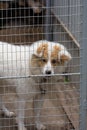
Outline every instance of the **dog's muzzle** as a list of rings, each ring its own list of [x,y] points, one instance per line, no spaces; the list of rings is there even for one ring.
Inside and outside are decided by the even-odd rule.
[[[52,74],[51,70],[46,70],[46,72],[44,72],[48,75],[51,75]]]

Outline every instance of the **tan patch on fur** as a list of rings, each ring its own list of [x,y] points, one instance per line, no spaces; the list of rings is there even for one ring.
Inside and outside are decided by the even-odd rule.
[[[37,62],[37,58],[36,55],[32,55],[31,62],[32,67],[35,67]]]
[[[32,56],[31,62],[32,66],[36,67],[40,67],[44,66],[47,62],[48,54],[48,44],[46,43],[44,43],[40,45],[37,49],[37,54],[40,55],[38,54],[42,53],[42,55],[43,56],[39,57],[35,55]],[[44,62],[44,60],[45,60],[45,61]]]
[[[62,56],[61,54],[60,60],[61,58],[61,62],[63,62],[64,64],[64,62],[69,60],[70,58],[64,54]]]
[[[42,58],[43,60],[42,56],[41,58],[35,55],[33,55],[31,61],[32,68],[33,67],[41,67],[45,65],[47,63],[43,62]]]
[[[53,48],[53,50],[51,54],[51,59],[59,58],[58,57],[58,52],[62,49],[57,45],[56,44]]]
[[[40,45],[37,49],[37,54],[43,53],[42,56],[46,58],[48,57],[48,44],[46,43],[44,43]]]
[[[53,48],[51,55],[51,62],[53,66],[58,66],[60,64],[58,60],[58,54],[61,49],[61,47],[57,45],[56,44]],[[54,62],[54,60],[55,60],[55,61]]]

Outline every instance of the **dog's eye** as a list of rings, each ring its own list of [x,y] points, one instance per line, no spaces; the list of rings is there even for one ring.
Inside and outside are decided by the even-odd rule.
[[[46,63],[47,61],[47,59],[44,59],[43,57],[42,62]]]
[[[51,62],[53,63],[51,64],[56,64],[57,62],[56,58],[55,60],[54,58]]]

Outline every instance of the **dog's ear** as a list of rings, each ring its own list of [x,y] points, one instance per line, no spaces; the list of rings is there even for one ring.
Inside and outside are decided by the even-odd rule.
[[[43,53],[43,50],[40,50],[39,52],[39,47],[37,48],[33,51],[33,56],[36,57],[42,57]]]
[[[34,52],[33,55],[35,57],[42,57],[43,53],[42,50],[40,53]]]
[[[38,57],[43,57],[41,56],[46,57],[48,56],[48,44],[47,43],[43,43],[39,45],[34,53],[34,55],[36,55]]]
[[[65,63],[71,60],[71,58],[72,58],[70,53],[65,49],[61,50],[58,54],[58,58],[61,63]]]

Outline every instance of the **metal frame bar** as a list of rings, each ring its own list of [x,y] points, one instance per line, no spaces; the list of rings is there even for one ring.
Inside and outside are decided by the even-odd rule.
[[[12,79],[25,78],[38,77],[43,77],[43,75],[32,75],[28,75],[26,76],[5,76],[7,77],[3,76],[5,77],[0,77],[0,79]],[[51,76],[69,76],[76,75],[80,75],[80,73],[62,73],[60,74],[51,74]],[[48,76],[50,75],[44,75],[45,76],[49,77]]]
[[[82,27],[82,37],[81,50],[80,54],[81,56],[81,60],[80,65],[81,63],[80,71],[81,71],[80,90],[80,130],[86,130],[87,128],[87,0],[82,0],[82,6],[83,4],[82,13],[83,24]]]
[[[51,7],[52,3],[51,0],[46,0],[46,9],[45,22],[45,26],[44,30],[45,34],[45,39],[48,40],[52,40],[51,31],[52,33],[52,25],[51,27],[52,23],[51,12]]]
[[[11,1],[12,2],[14,0],[0,0],[0,2],[10,2]]]

